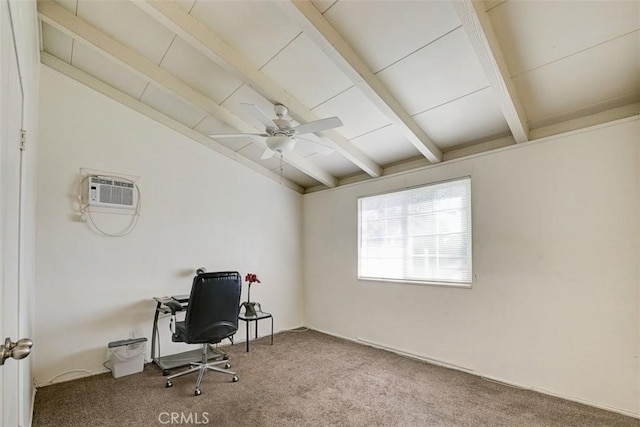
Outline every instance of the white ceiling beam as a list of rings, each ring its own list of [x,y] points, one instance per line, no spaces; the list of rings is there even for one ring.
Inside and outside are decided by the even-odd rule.
[[[58,58],[44,51],[40,55],[41,63],[94,90],[111,99],[116,101],[161,124],[255,171],[277,182],[282,183],[289,188],[301,194],[305,193],[303,187],[256,163],[181,123],[111,86]]]
[[[220,66],[234,75],[261,95],[272,102],[285,105],[288,109],[291,117],[301,123],[313,121],[319,119],[316,114],[311,111],[300,101],[289,93],[239,52],[229,45],[216,33],[199,20],[189,14],[175,1],[137,0],[133,3]],[[338,132],[333,129],[322,133],[334,143],[336,151],[370,175],[376,177],[382,175],[382,168]]]
[[[515,86],[512,81],[501,49],[487,13],[484,7],[484,2],[479,0],[452,0],[453,5],[469,38],[484,71],[496,96],[500,107],[514,138],[517,143],[529,141],[529,129],[525,113],[519,100]]]
[[[423,155],[432,163],[440,162],[442,158],[442,152],[385,86],[369,68],[361,58],[324,17],[310,1],[291,0],[290,2],[276,2],[281,9],[299,25],[307,36],[354,82],[370,101],[374,103],[379,110],[388,117],[418,150]]]
[[[542,127],[532,129],[530,133],[531,139],[539,139],[585,128],[589,128],[595,126],[634,116],[640,115],[640,102],[635,102],[629,104],[613,108],[603,111],[554,124]]]
[[[92,49],[126,69],[145,79],[149,80],[162,89],[178,97],[188,103],[223,121],[241,132],[255,133],[263,131],[255,128],[177,78],[131,48],[117,41],[52,1],[38,1],[38,9],[39,17],[44,21],[73,38],[80,41]],[[289,164],[329,187],[336,187],[338,180],[321,168],[302,157],[290,152],[285,155],[285,159]]]
[[[450,149],[444,153],[444,160],[447,161],[493,150],[516,144],[512,135],[507,136],[479,143],[464,147]]]

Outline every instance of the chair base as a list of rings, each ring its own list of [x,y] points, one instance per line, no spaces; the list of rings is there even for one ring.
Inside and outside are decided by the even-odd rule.
[[[198,377],[196,381],[194,394],[197,396],[201,394],[200,385],[205,373],[209,370],[223,373],[228,375],[232,375],[232,382],[236,382],[239,380],[235,372],[228,370],[231,366],[227,359],[208,362],[207,348],[208,344],[204,344],[202,354],[202,362],[192,362],[189,369],[166,377],[166,387],[172,387],[173,385],[172,379],[194,373],[198,372]]]

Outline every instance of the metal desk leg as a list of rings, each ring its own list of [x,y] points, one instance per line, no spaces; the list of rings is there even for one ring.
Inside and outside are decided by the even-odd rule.
[[[258,319],[256,319],[255,324],[255,338],[257,341],[258,337],[258,323],[259,323]]]
[[[249,342],[250,338],[249,331],[249,325],[250,321],[245,321],[246,325],[246,352],[249,352]]]
[[[271,316],[271,345],[273,345],[273,316]]]
[[[159,313],[161,305],[161,304],[158,300],[156,307],[153,324],[151,344],[151,357],[154,362],[156,359],[156,341],[158,333],[158,323]]]

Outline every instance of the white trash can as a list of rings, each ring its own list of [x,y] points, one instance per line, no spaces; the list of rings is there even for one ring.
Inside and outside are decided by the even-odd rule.
[[[114,378],[119,378],[123,376],[134,374],[142,371],[144,367],[144,357],[146,353],[146,344],[147,338],[136,338],[111,342],[108,345],[108,350],[107,354],[108,360],[106,365],[111,371]]]

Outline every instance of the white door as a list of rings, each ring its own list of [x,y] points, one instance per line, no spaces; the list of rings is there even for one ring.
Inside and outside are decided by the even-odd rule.
[[[22,120],[22,98],[15,47],[9,12],[8,1],[2,0],[0,7],[0,296],[0,344],[4,344],[5,337],[10,337],[14,342],[20,338],[19,323],[20,242],[21,166],[21,156],[20,145]],[[18,367],[19,361],[9,358],[0,369],[0,425],[11,427],[19,425],[22,390]]]

